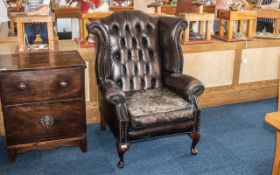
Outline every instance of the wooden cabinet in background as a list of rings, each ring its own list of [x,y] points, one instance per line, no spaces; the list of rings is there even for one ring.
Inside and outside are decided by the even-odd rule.
[[[79,146],[83,152],[87,152],[85,104],[84,85],[84,74],[85,64],[77,51],[67,51],[63,52],[48,52],[24,54],[4,55],[0,55],[0,79],[2,106],[4,117],[4,122],[9,162],[14,162],[17,154],[36,149],[48,149],[63,146]]]
[[[80,10],[80,6],[79,4],[80,4],[79,0],[78,0],[78,5],[75,7],[60,7],[57,5],[55,0],[52,0],[50,1],[51,9],[55,15],[56,18],[78,18],[81,12]]]

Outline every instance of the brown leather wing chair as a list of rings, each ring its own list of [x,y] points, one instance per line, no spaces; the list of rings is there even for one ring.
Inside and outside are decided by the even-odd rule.
[[[180,46],[180,32],[187,26],[187,22],[182,19],[170,17],[152,17],[140,11],[124,11],[115,13],[103,19],[93,22],[88,25],[88,30],[96,36],[97,49],[96,58],[96,74],[99,91],[99,107],[101,114],[101,129],[105,131],[107,124],[117,140],[116,145],[120,160],[117,167],[122,168],[124,165],[124,154],[128,149],[130,144],[136,142],[168,135],[181,134],[188,134],[192,139],[191,154],[197,154],[196,145],[200,138],[199,125],[200,127],[200,110],[197,100],[197,96],[203,92],[204,88],[200,81],[190,76],[182,74],[183,64],[183,55]]]

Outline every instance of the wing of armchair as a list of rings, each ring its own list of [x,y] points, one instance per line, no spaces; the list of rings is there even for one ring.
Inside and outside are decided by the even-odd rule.
[[[187,27],[187,23],[184,19],[169,17],[152,17],[140,11],[124,11],[115,13],[106,18],[91,23],[88,26],[89,31],[95,35],[97,44],[96,63],[96,74],[99,91],[99,107],[101,115],[101,129],[105,130],[108,125],[116,139],[116,145],[120,160],[118,163],[118,168],[124,167],[124,154],[132,143],[153,139],[176,134],[188,134],[193,140],[191,148],[191,152],[193,155],[197,154],[196,146],[200,138],[199,126],[200,120],[199,121],[200,110],[197,101],[197,97],[203,92],[204,88],[201,82],[190,76],[182,75],[183,63],[183,56],[180,45],[181,35],[181,31]]]

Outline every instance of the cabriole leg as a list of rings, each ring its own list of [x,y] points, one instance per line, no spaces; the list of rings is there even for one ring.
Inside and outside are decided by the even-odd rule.
[[[118,163],[118,168],[123,168],[124,166],[124,153],[129,149],[129,145],[124,144],[120,144],[117,142],[116,141],[117,152],[118,150],[119,159],[120,159]]]
[[[107,129],[107,125],[103,116],[102,115],[101,113],[101,117],[100,126],[101,130],[104,131]]]
[[[194,132],[196,133],[191,133],[190,135],[192,139],[191,154],[193,155],[197,155],[198,151],[196,148],[196,146],[200,139],[200,133],[198,132]]]

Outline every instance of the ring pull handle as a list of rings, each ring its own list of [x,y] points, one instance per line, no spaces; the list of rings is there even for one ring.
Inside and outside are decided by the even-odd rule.
[[[26,84],[22,82],[20,82],[17,87],[18,87],[18,89],[22,91],[26,89]]]
[[[53,126],[54,124],[54,117],[47,115],[45,116],[44,116],[41,118],[41,122],[42,126],[46,127],[44,128],[49,128]]]
[[[65,88],[68,84],[66,81],[62,80],[59,82],[59,86],[62,88]]]

